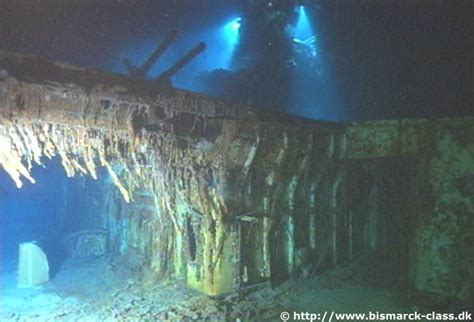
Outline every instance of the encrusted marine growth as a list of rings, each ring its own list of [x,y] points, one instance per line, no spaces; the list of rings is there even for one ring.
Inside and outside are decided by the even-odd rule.
[[[151,276],[164,275],[185,278],[189,285],[212,295],[219,295],[271,279],[284,280],[292,277],[313,275],[321,269],[361,257],[388,256],[406,268],[399,274],[417,289],[465,299],[474,295],[473,269],[468,264],[472,254],[472,222],[473,130],[473,119],[379,121],[354,124],[333,124],[257,113],[246,107],[232,105],[207,97],[170,88],[158,87],[154,82],[85,70],[53,63],[36,58],[0,52],[0,164],[20,188],[25,180],[35,182],[30,170],[48,158],[58,156],[68,176],[87,175],[97,179],[100,167],[105,168],[125,201],[119,216],[110,219],[110,246],[124,255],[139,254],[138,266],[144,263]]]

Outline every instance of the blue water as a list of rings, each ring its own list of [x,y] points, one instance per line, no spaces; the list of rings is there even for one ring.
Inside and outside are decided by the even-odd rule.
[[[23,242],[30,242],[34,241],[45,251],[48,258],[53,276],[65,258],[64,237],[71,233],[88,228],[82,220],[95,210],[92,202],[87,202],[88,195],[85,191],[101,192],[98,188],[99,182],[87,177],[80,177],[68,178],[58,159],[45,162],[44,166],[33,166],[32,175],[36,181],[35,185],[25,180],[22,188],[18,189],[5,171],[0,170],[0,268],[3,273],[10,273],[17,269],[18,245]]]

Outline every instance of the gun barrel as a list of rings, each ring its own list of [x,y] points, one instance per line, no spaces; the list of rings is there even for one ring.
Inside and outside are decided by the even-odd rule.
[[[147,60],[142,67],[139,68],[134,74],[135,77],[140,77],[144,78],[152,67],[161,56],[166,50],[177,38],[178,34],[176,30],[171,30],[160,44]]]
[[[203,42],[201,42],[191,50],[176,63],[170,68],[159,76],[156,80],[162,80],[169,79],[173,76],[187,64],[199,54],[206,49],[206,44]]]

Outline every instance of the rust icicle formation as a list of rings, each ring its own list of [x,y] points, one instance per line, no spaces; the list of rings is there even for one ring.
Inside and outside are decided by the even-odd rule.
[[[20,188],[25,180],[35,182],[30,170],[48,158],[59,157],[68,176],[87,175],[97,179],[102,169],[106,170],[126,202],[121,215],[111,219],[110,233],[118,243],[139,247],[146,257],[145,270],[152,276],[171,276],[186,279],[188,285],[211,295],[220,295],[275,278],[280,280],[314,274],[317,270],[360,257],[390,251],[407,262],[409,283],[422,290],[463,298],[473,295],[473,285],[463,286],[456,278],[461,275],[474,276],[472,270],[462,263],[473,254],[456,252],[457,243],[472,244],[472,225],[463,222],[463,216],[472,215],[472,200],[468,198],[474,172],[473,119],[379,121],[356,124],[335,124],[259,114],[241,106],[234,106],[203,96],[173,89],[157,90],[155,83],[50,63],[36,58],[0,52],[0,165]],[[437,236],[445,235],[455,242],[445,245],[457,259],[446,265],[442,252],[432,252],[433,246],[438,244]],[[146,217],[133,210],[133,201],[145,197],[152,210]],[[383,198],[382,190],[397,194],[396,198]],[[402,236],[395,230],[400,226],[406,227],[407,236]],[[389,249],[390,245],[403,245],[405,253],[397,253],[403,248]],[[448,185],[455,194],[442,189]],[[194,238],[194,250],[188,240]],[[458,214],[456,206],[466,211]],[[452,282],[447,289],[445,281]]]
[[[138,185],[138,180],[143,180],[149,174],[146,167],[137,160],[149,160],[149,155],[142,154],[137,158],[138,150],[143,148],[142,140],[138,138],[130,140],[126,137],[120,138],[109,131],[103,131],[81,127],[74,127],[51,123],[42,123],[22,121],[18,123],[3,119],[0,122],[1,129],[0,136],[1,143],[0,164],[9,173],[19,189],[23,185],[22,180],[28,180],[35,183],[30,173],[34,164],[42,165],[44,158],[50,159],[56,156],[60,157],[62,165],[68,177],[76,175],[89,175],[96,180],[98,176],[97,171],[98,166],[105,167],[126,201],[130,202],[134,190]],[[154,134],[155,142],[159,141],[158,134]]]

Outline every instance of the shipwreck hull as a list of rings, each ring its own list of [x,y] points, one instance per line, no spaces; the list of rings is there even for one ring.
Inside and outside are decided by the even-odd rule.
[[[0,52],[0,164],[20,188],[24,180],[32,181],[31,168],[45,159],[59,156],[68,176],[87,175],[97,179],[99,168],[104,167],[123,198],[120,216],[111,219],[111,242],[137,247],[146,254],[146,276],[170,276],[186,280],[189,286],[214,296],[235,292],[249,286],[268,281],[280,282],[290,278],[316,273],[321,269],[370,255],[387,255],[407,268],[400,271],[402,282],[421,290],[465,299],[473,296],[474,272],[464,264],[468,255],[460,252],[457,246],[472,243],[472,223],[462,219],[473,215],[472,197],[468,193],[474,170],[474,141],[458,137],[474,138],[474,119],[377,121],[354,124],[337,124],[261,114],[248,107],[231,105],[209,97],[161,86],[157,82],[140,80],[53,63],[34,57]],[[460,273],[471,278],[467,286],[456,281]],[[446,262],[446,249],[457,261]],[[444,218],[450,225],[439,225],[440,218]],[[119,226],[127,228],[125,232],[112,229]],[[456,189],[454,194],[446,190],[447,186]],[[461,178],[466,183],[462,187],[457,184]],[[114,247],[125,253],[122,246]]]

